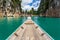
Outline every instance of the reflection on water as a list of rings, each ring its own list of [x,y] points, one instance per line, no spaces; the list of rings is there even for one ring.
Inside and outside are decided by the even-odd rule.
[[[4,40],[13,32],[26,20],[26,18],[22,17],[16,17],[18,18],[10,17],[3,17],[5,18],[0,18],[0,40]]]
[[[7,17],[7,21],[9,21],[13,19],[13,17]]]

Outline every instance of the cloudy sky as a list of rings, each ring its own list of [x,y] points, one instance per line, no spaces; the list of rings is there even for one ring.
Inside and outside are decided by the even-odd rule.
[[[34,8],[36,11],[39,6],[39,4],[41,0],[22,0],[22,4],[20,5],[22,5],[22,9],[25,10],[31,10],[31,8]]]

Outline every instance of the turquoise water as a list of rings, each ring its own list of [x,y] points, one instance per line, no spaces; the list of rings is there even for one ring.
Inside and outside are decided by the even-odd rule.
[[[16,30],[26,19],[25,17],[20,17],[16,18],[12,17],[3,17],[5,18],[0,18],[0,40],[4,40]]]
[[[40,26],[52,37],[56,40],[60,40],[60,18],[53,18],[41,17],[32,17],[33,20]],[[5,18],[0,18],[0,40],[4,40],[8,37],[21,25],[26,19],[26,17],[20,17],[16,18],[12,17],[3,17]]]
[[[46,31],[50,36],[56,40],[60,40],[60,18],[54,18],[42,17],[32,17],[33,20]]]

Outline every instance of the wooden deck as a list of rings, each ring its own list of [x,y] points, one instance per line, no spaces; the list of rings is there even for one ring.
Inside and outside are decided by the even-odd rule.
[[[42,32],[42,28],[41,30],[32,20],[27,20],[17,31],[13,33],[13,35],[7,40],[52,40],[43,30]]]

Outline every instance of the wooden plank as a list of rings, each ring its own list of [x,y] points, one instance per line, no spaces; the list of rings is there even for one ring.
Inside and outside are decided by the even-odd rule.
[[[43,29],[41,29],[37,26],[35,24],[32,20],[28,20],[20,27],[21,28],[17,30],[8,40],[12,40],[12,38],[15,38],[13,40],[51,40],[51,38],[45,33],[43,33],[45,32],[41,30]],[[28,25],[27,26],[27,24],[28,24]],[[14,35],[15,35],[15,36],[14,37]]]

